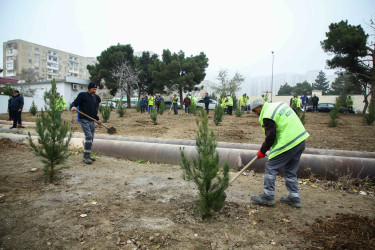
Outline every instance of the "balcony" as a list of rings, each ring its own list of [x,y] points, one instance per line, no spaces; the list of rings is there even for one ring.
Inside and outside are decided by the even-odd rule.
[[[69,68],[69,73],[79,74],[79,69],[77,68]]]
[[[17,50],[13,49],[7,49],[6,52],[6,56],[17,56]]]
[[[59,66],[57,64],[53,63],[48,63],[47,65],[47,69],[55,70],[59,70]]]
[[[13,70],[14,68],[14,62],[12,61],[7,61],[6,64],[6,70]]]

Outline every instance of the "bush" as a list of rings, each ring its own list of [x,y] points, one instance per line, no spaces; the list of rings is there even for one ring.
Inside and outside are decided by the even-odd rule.
[[[152,109],[154,110],[150,113],[150,117],[154,125],[155,125],[159,124],[157,122],[157,118],[158,114],[156,110],[157,109]]]
[[[240,105],[236,105],[239,107],[235,109],[235,113],[236,117],[242,117],[243,112],[239,106]]]
[[[107,104],[106,106],[102,106],[102,110],[100,111],[102,115],[103,121],[105,123],[109,120],[112,108]]]
[[[300,112],[300,116],[299,117],[302,124],[305,125],[305,119],[306,111],[302,111],[304,112]]]
[[[220,104],[215,106],[214,118],[214,122],[216,126],[217,126],[222,122],[224,114],[224,111]]]
[[[195,103],[191,103],[190,108],[189,106],[190,113],[196,115],[197,111],[197,107]]]
[[[123,116],[126,112],[126,110],[122,103],[123,102],[119,102],[119,106],[118,107],[117,112],[121,118],[122,116],[123,118]]]
[[[338,125],[338,121],[337,119],[339,116],[339,112],[338,103],[335,103],[334,108],[329,112],[330,118],[329,123],[328,121],[328,126],[331,127],[336,127]]]
[[[58,109],[56,105],[57,98],[56,91],[56,85],[55,80],[51,80],[52,88],[44,95],[45,103],[46,101],[45,112],[42,108],[40,115],[36,121],[36,131],[38,135],[38,144],[36,144],[32,141],[30,131],[27,138],[30,146],[37,156],[44,158],[42,161],[44,164],[44,174],[48,176],[51,183],[55,179],[57,171],[56,166],[64,162],[69,156],[68,147],[71,139],[72,133],[71,134],[72,129],[68,123],[60,119],[59,118],[60,111]]]
[[[32,104],[29,110],[29,114],[30,112],[34,117],[36,115],[37,111],[37,106],[36,106],[34,101],[32,101]]]
[[[158,109],[158,113],[161,115],[165,112],[166,106],[164,102],[165,101],[162,101]]]
[[[228,185],[229,181],[229,166],[226,162],[223,167],[219,167],[219,155],[216,149],[216,143],[213,130],[209,130],[208,125],[208,118],[206,112],[202,109],[199,114],[200,120],[196,120],[198,126],[198,130],[196,138],[196,146],[198,154],[198,158],[193,160],[193,164],[185,157],[184,150],[180,148],[180,150],[182,161],[180,165],[183,171],[183,178],[189,181],[193,181],[196,185],[199,191],[199,199],[197,202],[197,207],[202,217],[208,217],[213,215],[214,211],[218,211],[223,207],[225,199],[225,194],[224,192]]]
[[[367,124],[368,125],[372,125],[374,123],[375,119],[375,108],[373,104],[370,104],[368,109],[369,113],[364,115],[363,120],[364,118],[364,120]]]

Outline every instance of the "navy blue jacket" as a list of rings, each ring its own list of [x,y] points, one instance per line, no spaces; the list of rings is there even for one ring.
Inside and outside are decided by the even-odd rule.
[[[205,104],[209,104],[209,103],[210,98],[208,94],[207,96],[205,96],[203,101]]]
[[[18,111],[19,109],[23,109],[24,104],[24,100],[22,96],[18,94],[17,96],[13,96],[11,99],[11,101],[9,105],[9,110],[12,111]]]
[[[71,105],[70,108],[79,106],[79,111],[80,111],[93,118],[99,121],[99,117],[97,116],[99,104],[101,100],[99,96],[95,94],[91,95],[87,92],[80,92],[77,97]],[[80,114],[79,115],[79,119],[91,120]]]

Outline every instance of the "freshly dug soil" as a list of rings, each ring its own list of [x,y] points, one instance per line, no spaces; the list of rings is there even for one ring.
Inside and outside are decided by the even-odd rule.
[[[373,248],[374,214],[375,197],[370,195],[360,195],[356,192],[349,193],[334,189],[313,180],[300,180],[302,208],[297,209],[279,202],[273,207],[264,207],[253,204],[250,200],[250,195],[262,193],[263,174],[248,173],[239,177],[233,185],[226,191],[227,197],[224,207],[214,217],[203,220],[195,209],[195,202],[198,197],[197,188],[191,183],[181,179],[182,172],[179,166],[127,160],[101,156],[91,165],[87,165],[82,162],[82,151],[74,152],[59,172],[59,179],[53,184],[48,183],[43,173],[43,165],[27,146],[18,145],[3,139],[0,143],[0,249],[156,249],[160,248],[181,249],[263,249],[318,248],[341,247],[369,249]],[[287,193],[284,180],[279,176],[276,183],[276,199]],[[353,220],[333,219],[338,213],[350,215]]]

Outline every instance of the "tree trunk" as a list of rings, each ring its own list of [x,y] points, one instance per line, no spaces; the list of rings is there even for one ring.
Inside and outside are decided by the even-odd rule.
[[[182,100],[183,96],[183,92],[182,87],[179,87],[179,91],[180,101],[180,108],[183,109],[183,98]]]
[[[131,108],[131,104],[130,89],[130,82],[127,86],[127,100],[128,108]]]
[[[363,110],[363,114],[365,114],[367,109],[368,105],[367,93],[364,93],[364,101],[363,101],[365,104]]]

